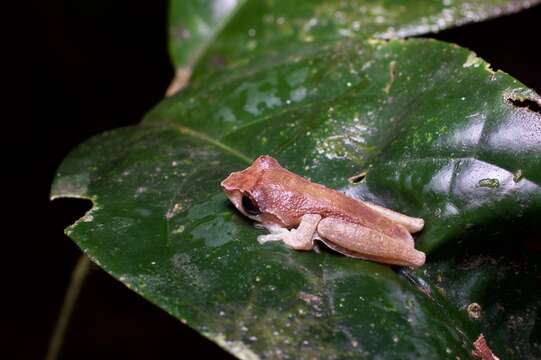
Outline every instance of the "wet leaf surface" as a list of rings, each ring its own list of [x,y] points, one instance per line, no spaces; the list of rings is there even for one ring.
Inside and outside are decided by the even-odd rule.
[[[195,64],[201,55],[219,33],[234,14],[236,10],[244,4],[245,0],[214,0],[210,1],[202,0],[187,1],[175,0],[170,0],[168,14],[169,18],[169,51],[173,64],[179,68],[190,68]]]
[[[539,283],[541,275],[539,251],[535,252],[509,244],[503,246],[489,242],[492,246],[455,258],[431,262],[422,272],[430,283],[434,284],[437,292],[453,303],[462,314],[467,314],[479,333],[483,333],[495,354],[502,358],[516,359],[537,358],[541,357],[541,321],[539,310],[541,306],[541,294]]]
[[[448,295],[466,276],[458,271],[450,277],[446,293],[433,290],[430,297],[386,266],[347,258],[327,251],[306,253],[293,251],[278,243],[261,245],[254,239],[261,232],[231,207],[219,187],[219,182],[231,172],[241,169],[261,153],[273,155],[288,169],[356,197],[363,197],[426,220],[427,228],[417,240],[419,247],[429,251],[429,264],[416,275],[430,280],[453,265],[445,261],[446,246],[461,254],[477,243],[471,237],[491,236],[499,223],[508,230],[533,224],[540,213],[540,182],[541,115],[527,108],[514,106],[508,98],[540,100],[536,94],[502,72],[493,73],[486,64],[468,51],[449,44],[427,40],[387,41],[342,39],[287,47],[273,57],[266,54],[195,79],[186,89],[156,106],[139,126],[112,131],[87,141],[71,154],[59,168],[51,196],[89,197],[95,205],[85,217],[68,229],[68,233],[93,260],[126,285],[241,358],[363,358],[467,358],[480,330],[461,306],[475,298]],[[353,184],[347,179],[366,172],[361,182]],[[511,357],[532,353],[528,351],[506,352]],[[522,338],[539,332],[536,324]],[[488,320],[483,326],[488,329],[495,325]]]
[[[306,0],[300,1],[246,1],[240,0],[184,1],[172,0],[170,4],[170,46],[173,62],[178,67],[192,67],[199,58],[194,76],[235,63],[242,62],[254,54],[279,53],[284,45],[296,43],[302,46],[323,40],[337,40],[347,38],[366,38],[395,39],[431,33],[463,24],[482,21],[494,17],[519,11],[539,3],[539,0],[485,0],[479,1],[463,0],[367,1],[363,0],[347,1]]]

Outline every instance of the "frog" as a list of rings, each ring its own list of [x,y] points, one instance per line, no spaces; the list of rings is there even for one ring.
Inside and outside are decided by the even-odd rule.
[[[351,197],[344,193],[313,182],[282,167],[278,161],[269,155],[262,155],[252,162],[245,170],[231,172],[220,184],[226,196],[237,210],[246,217],[256,222],[257,226],[266,229],[269,233],[257,236],[257,241],[262,244],[273,241],[282,241],[286,246],[295,250],[310,251],[316,247],[316,241],[345,256],[386,264],[417,268],[424,265],[426,258],[425,253],[416,249],[412,235],[421,231],[424,226],[424,219],[412,217],[371,202]]]

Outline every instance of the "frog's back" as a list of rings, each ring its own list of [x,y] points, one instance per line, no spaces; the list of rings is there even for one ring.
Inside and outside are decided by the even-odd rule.
[[[264,171],[258,182],[259,187],[258,194],[260,204],[269,212],[278,210],[281,214],[274,214],[280,217],[287,227],[294,227],[298,225],[302,216],[306,214],[318,214],[324,217],[334,217],[374,229],[379,229],[389,236],[402,238],[409,241],[413,240],[410,233],[401,225],[394,222],[363,202],[347,196],[340,192],[310,181],[281,167],[274,167]]]

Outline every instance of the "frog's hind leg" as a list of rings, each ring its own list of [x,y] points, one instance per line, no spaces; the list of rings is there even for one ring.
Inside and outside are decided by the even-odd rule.
[[[358,224],[353,223],[337,218],[325,218],[318,223],[317,231],[323,242],[331,248],[347,256],[380,262],[390,264],[415,267],[423,266],[425,260],[425,254],[415,249],[412,244],[405,242],[400,239],[394,238],[377,231]]]
[[[414,233],[418,232],[422,230],[424,226],[424,220],[420,218],[411,217],[376,204],[365,201],[359,201],[363,204],[367,206],[381,215],[396,223],[401,225],[407,229],[409,233]]]
[[[262,244],[269,241],[283,241],[287,246],[297,250],[311,250],[314,246],[314,237],[317,233],[316,229],[321,219],[321,216],[316,214],[307,214],[302,217],[298,228],[289,230],[288,229],[275,224],[268,225],[264,224],[261,225],[271,232],[270,234],[258,236],[257,241]]]

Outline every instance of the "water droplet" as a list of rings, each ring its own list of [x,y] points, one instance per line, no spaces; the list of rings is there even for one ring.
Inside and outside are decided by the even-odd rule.
[[[257,44],[258,43],[254,40],[250,40],[249,42],[248,40],[246,47],[248,48],[246,49],[252,50],[256,48]]]
[[[304,99],[307,93],[306,88],[302,87],[301,87],[291,91],[290,96],[292,101],[293,100],[294,102],[298,102]]]
[[[175,228],[172,232],[172,234],[180,234],[185,231],[185,226],[183,225],[178,226],[176,229]]]

